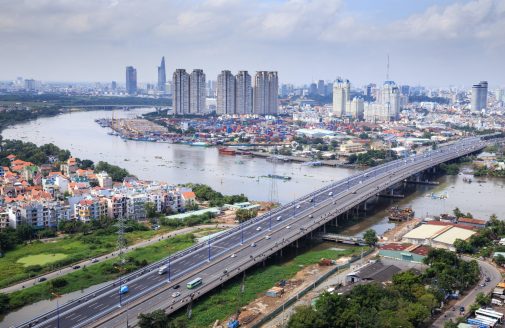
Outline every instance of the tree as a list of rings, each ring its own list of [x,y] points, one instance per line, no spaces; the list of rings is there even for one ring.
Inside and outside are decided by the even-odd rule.
[[[15,230],[11,228],[8,228],[1,232],[0,233],[0,252],[4,253],[15,248],[19,241],[16,233]]]
[[[236,214],[236,218],[239,222],[243,222],[255,217],[256,217],[258,212],[255,210],[242,209],[238,209],[235,214]]]
[[[464,217],[464,213],[457,207],[453,210],[453,214],[457,217],[455,218],[459,218]]]
[[[321,328],[325,327],[324,319],[309,306],[300,306],[296,308],[296,312],[291,316],[287,326],[289,328],[304,328],[308,327],[315,328]]]
[[[34,235],[34,231],[33,227],[27,224],[21,224],[17,227],[16,232],[19,240],[30,240],[32,239]]]
[[[479,304],[481,307],[484,306],[488,305],[491,301],[491,297],[480,292],[476,296],[475,303]]]
[[[494,262],[498,265],[501,266],[504,266],[505,264],[505,257],[503,255],[499,254],[494,258]]]
[[[372,246],[373,246],[377,243],[378,239],[375,230],[371,229],[369,229],[364,233],[363,238],[367,244],[367,245]]]
[[[141,328],[167,328],[169,323],[169,319],[165,311],[161,310],[156,310],[152,312],[145,314],[141,313],[138,317],[139,321],[138,322],[138,326]]]
[[[9,295],[2,293],[0,293],[0,314],[6,313],[9,308]]]

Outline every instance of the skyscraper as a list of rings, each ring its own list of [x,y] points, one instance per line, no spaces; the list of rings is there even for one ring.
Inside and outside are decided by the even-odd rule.
[[[349,80],[344,80],[338,77],[333,86],[333,112],[337,117],[341,117],[346,115],[346,109],[347,105],[350,100],[350,84]]]
[[[322,96],[326,96],[326,91],[325,84],[324,80],[319,80],[317,86],[317,90],[318,94]]]
[[[487,105],[487,101],[488,85],[487,81],[481,81],[481,82],[472,86],[471,107],[472,111],[481,111],[482,109],[486,109]]]
[[[166,79],[165,60],[163,55],[160,66],[158,66],[158,90],[163,93],[166,93]]]
[[[203,114],[206,112],[206,77],[202,69],[194,69],[190,75],[190,88],[189,86],[190,94],[190,98],[189,113],[194,115]]]
[[[136,69],[132,66],[127,66],[126,69],[126,90],[128,94],[133,95],[137,93],[137,73]]]
[[[394,81],[385,81],[381,91],[380,103],[384,106],[386,114],[389,118],[389,120],[394,120],[398,119],[399,114],[400,110],[400,90],[396,85]]]
[[[217,114],[221,115],[226,114],[230,115],[236,113],[235,100],[235,78],[232,73],[228,70],[224,70],[218,75],[217,82]]]
[[[175,115],[181,115],[190,113],[190,78],[185,69],[176,69],[173,75],[173,79],[172,83],[173,89],[173,107]]]
[[[251,77],[247,71],[239,71],[235,78],[235,109],[237,114],[251,114],[253,111],[253,91],[251,83]]]
[[[265,115],[276,115],[278,108],[278,77],[277,72],[273,71],[258,71],[255,76],[254,91],[254,95],[253,110],[254,114]]]

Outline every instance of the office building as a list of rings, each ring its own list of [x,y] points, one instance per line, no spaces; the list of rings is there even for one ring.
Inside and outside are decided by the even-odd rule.
[[[117,83],[116,81],[112,81],[111,84],[111,89],[112,91],[116,91],[117,87]]]
[[[361,120],[364,118],[364,101],[363,99],[358,97],[354,97],[350,103],[348,107],[349,107],[349,113],[348,113],[351,117],[356,119]]]
[[[165,60],[163,55],[160,66],[158,66],[158,86],[157,84],[158,90],[162,93],[166,93],[166,79]]]
[[[278,108],[278,76],[277,72],[273,71],[258,71],[255,75],[253,94],[254,101],[253,102],[253,110],[254,114],[263,115],[276,115]]]
[[[27,91],[35,91],[37,88],[37,81],[36,81],[33,79],[25,79],[24,82],[24,89]]]
[[[235,109],[237,114],[252,114],[253,110],[253,91],[251,81],[251,77],[247,71],[239,71],[235,78]]]
[[[324,80],[319,80],[317,84],[317,90],[318,94],[322,96],[326,96],[326,88]]]
[[[487,81],[481,81],[481,82],[472,86],[471,107],[472,111],[480,111],[484,109],[485,110],[487,106],[487,99],[488,85]]]
[[[318,90],[317,85],[316,83],[311,83],[309,87],[309,93],[310,95],[314,95],[318,94]]]
[[[390,120],[394,120],[398,119],[400,110],[400,90],[396,85],[394,81],[385,81],[380,93],[380,103],[385,107],[385,111]]]
[[[338,78],[335,82],[333,86],[333,112],[336,117],[341,117],[346,115],[346,109],[347,105],[350,100],[350,84],[349,80],[345,80]]]
[[[217,82],[217,114],[222,115],[226,114],[231,115],[236,113],[235,102],[235,78],[233,74],[228,70],[224,70],[218,75]]]
[[[137,93],[137,72],[135,68],[131,66],[127,66],[126,69],[126,91],[129,95],[133,95]]]
[[[189,109],[189,113],[194,115],[203,114],[206,112],[206,77],[202,69],[194,69],[190,75],[189,81],[190,81],[189,93],[190,99]]]
[[[176,69],[173,75],[172,88],[173,86],[173,110],[176,115],[182,115],[190,113],[190,77],[185,69]]]

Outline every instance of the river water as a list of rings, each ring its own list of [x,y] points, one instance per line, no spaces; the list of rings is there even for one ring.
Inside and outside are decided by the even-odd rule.
[[[263,159],[234,156],[220,156],[216,148],[204,148],[182,145],[136,141],[123,142],[121,138],[108,135],[109,129],[100,127],[93,119],[111,117],[111,111],[93,111],[91,112],[75,112],[48,118],[42,118],[8,128],[2,132],[4,139],[18,139],[38,144],[53,143],[62,148],[70,150],[74,156],[95,161],[102,160],[125,168],[140,178],[164,181],[174,184],[192,182],[207,184],[225,194],[244,194],[253,200],[269,200],[273,197],[284,204],[328,183],[351,175],[355,171],[348,169],[324,167],[308,167],[295,163],[273,164]],[[360,234],[368,228],[373,228],[380,234],[393,226],[384,219],[386,213],[384,209],[393,204],[401,206],[412,206],[418,218],[452,212],[455,207],[459,207],[462,211],[473,213],[475,217],[487,219],[491,214],[496,214],[500,218],[505,219],[505,179],[493,178],[480,178],[478,182],[470,184],[463,182],[462,176],[446,176],[438,179],[440,184],[436,186],[419,185],[402,200],[382,200],[380,208],[362,220],[345,229],[342,233],[350,235]],[[9,314],[3,319],[2,326],[17,323],[56,306],[55,302],[42,301]],[[151,110],[141,109],[128,112],[115,111],[114,117],[133,117]],[[274,180],[262,177],[269,174],[287,175],[293,179],[287,181]],[[444,199],[434,199],[425,196],[432,193],[439,194],[446,193],[448,197]],[[62,302],[76,297],[80,292],[62,298]]]

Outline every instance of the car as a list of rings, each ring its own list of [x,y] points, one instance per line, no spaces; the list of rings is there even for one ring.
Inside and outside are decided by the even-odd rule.
[[[278,216],[276,219],[276,221],[280,221],[281,220],[281,216]]]
[[[486,282],[490,282],[491,281],[490,277],[486,277],[485,280]]]
[[[314,198],[311,198],[310,201],[311,203],[314,202]]]
[[[119,290],[119,294],[124,294],[128,293],[129,290],[128,285],[122,285]]]
[[[231,256],[231,258],[235,258],[236,256],[236,254],[234,252]]]
[[[228,272],[228,270],[226,268],[223,272],[223,274],[227,274]]]
[[[334,193],[330,191],[328,194],[330,196],[334,195],[332,194]]]
[[[300,207],[300,205],[298,205],[297,204],[296,209],[299,209]]]
[[[181,287],[179,286],[181,285],[177,284],[173,286],[174,291],[175,290]]]
[[[180,296],[180,292],[176,292],[172,293],[172,298],[176,298]]]
[[[313,214],[311,214],[310,213],[309,218],[313,218]]]
[[[352,194],[356,194],[358,192],[354,191],[353,190]]]
[[[286,225],[286,229],[290,229],[290,228],[289,224],[287,227]]]
[[[462,306],[459,308],[460,312],[464,312],[465,311],[465,307],[463,306]]]
[[[485,287],[486,285],[487,284],[484,283],[480,284],[480,287]]]
[[[92,259],[91,262],[91,263],[95,263],[99,262],[99,260],[95,258],[96,259]]]
[[[80,265],[74,265],[73,268],[75,270],[80,268]]]
[[[266,235],[265,238],[266,240],[267,238],[267,240],[271,238],[270,235]]]
[[[44,277],[40,277],[38,280],[38,282],[43,282],[47,280],[48,279]]]
[[[256,231],[261,231],[262,227],[261,229],[261,226],[258,226],[256,229]]]
[[[252,247],[256,247],[256,243],[253,242],[253,244],[252,242],[250,246]]]

